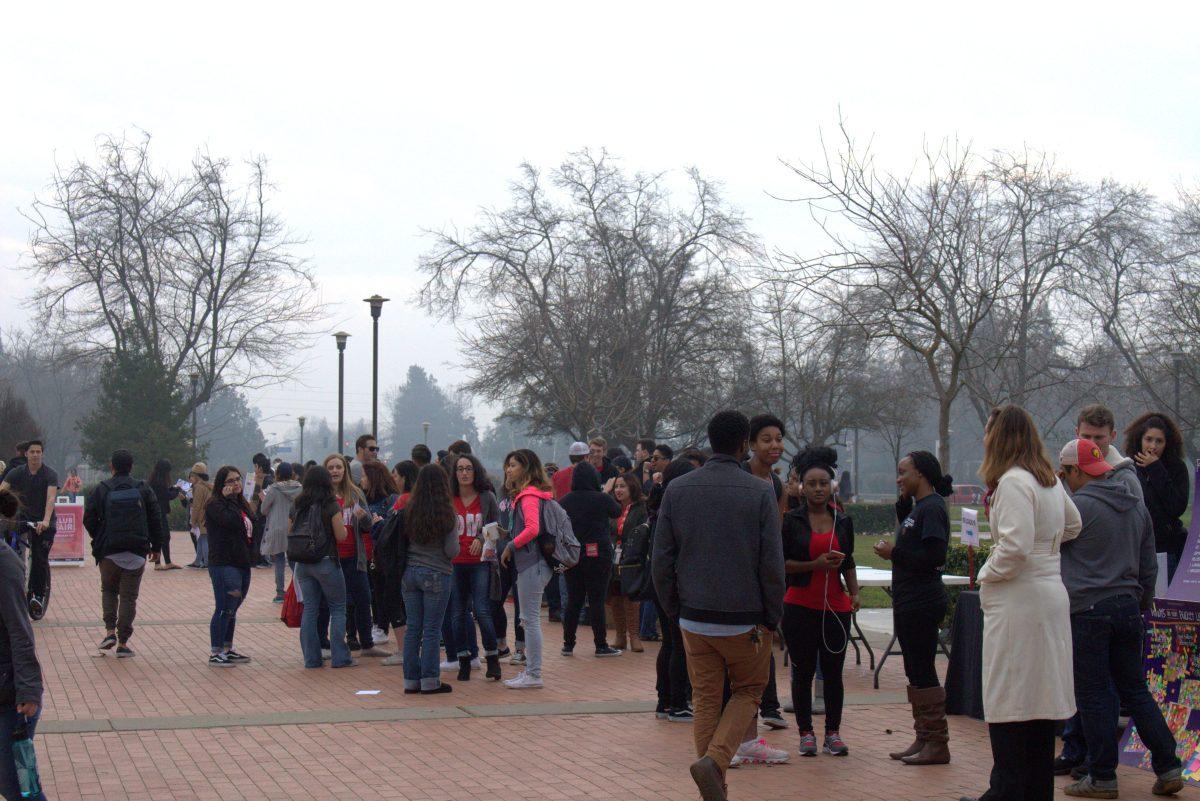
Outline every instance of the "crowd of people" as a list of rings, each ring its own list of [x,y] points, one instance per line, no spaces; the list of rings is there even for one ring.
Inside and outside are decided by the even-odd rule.
[[[781,639],[790,657],[790,688],[800,757],[845,756],[843,669],[854,612],[860,607],[853,524],[833,448],[806,447],[782,470],[786,425],[774,416],[724,411],[708,423],[708,449],[674,453],[667,444],[639,439],[631,459],[601,438],[573,444],[562,469],[524,448],[507,454],[501,475],[491,477],[463,440],[435,455],[423,444],[389,470],[372,435],[359,436],[353,459],[337,454],[299,465],[253,456],[253,471],[193,464],[185,481],[172,483],[172,466],[160,460],[140,482],[129,450],[113,452],[107,477],[88,494],[84,522],[101,575],[102,651],[128,659],[145,565],[171,571],[170,504],[184,504],[197,556],[188,567],[207,570],[213,589],[208,665],[227,669],[252,660],[235,647],[236,618],[256,567],[273,570],[276,603],[301,602],[298,649],[304,668],[349,668],[368,656],[402,668],[405,694],[452,693],[444,673],[469,682],[475,670],[515,691],[545,687],[542,610],[563,626],[562,656],[577,654],[579,625],[589,626],[597,659],[643,651],[645,638],[658,638],[656,718],[693,725],[696,753],[690,772],[705,801],[725,800],[729,767],[787,762],[790,754],[758,736],[759,725],[788,729],[778,697],[773,643]],[[1029,414],[1016,406],[994,409],[985,429],[982,476],[994,548],[979,573],[984,621],[984,706],[994,759],[986,801],[1052,798],[1054,774],[1072,773],[1071,797],[1116,798],[1117,716],[1126,709],[1153,758],[1156,795],[1174,794],[1183,786],[1175,742],[1141,672],[1142,614],[1153,598],[1160,552],[1173,575],[1183,549],[1189,478],[1178,428],[1165,413],[1145,414],[1126,429],[1125,459],[1114,445],[1115,420],[1104,406],[1087,406],[1054,469]],[[947,501],[954,484],[933,454],[918,450],[899,460],[895,535],[873,545],[876,556],[891,563],[893,626],[901,647],[915,737],[910,747],[888,755],[905,766],[943,765],[951,761],[945,696],[935,659],[948,601],[942,578],[952,531]],[[27,588],[0,551],[0,623],[6,632],[10,712],[35,723],[42,688],[28,619],[48,598],[48,578],[34,580],[53,539],[57,475],[44,463],[42,442],[33,442],[0,482],[0,516],[8,541],[26,536],[34,561]],[[1060,721],[1066,721],[1061,756],[1053,753]],[[520,671],[504,681],[501,659]]]

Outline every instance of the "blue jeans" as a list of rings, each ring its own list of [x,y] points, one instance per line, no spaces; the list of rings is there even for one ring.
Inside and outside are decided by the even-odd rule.
[[[330,610],[330,645],[333,667],[341,667],[350,664],[351,658],[345,636],[346,589],[342,569],[334,557],[326,557],[316,564],[297,563],[294,568],[294,577],[299,584],[304,606],[301,622],[300,639],[305,668],[320,668],[322,664],[322,639],[319,622],[320,610],[323,606]]]
[[[213,654],[232,649],[237,611],[247,595],[250,582],[250,569],[231,566],[210,566],[208,570],[214,593],[215,607],[210,623],[210,644]]]
[[[204,533],[198,535],[196,545],[196,555],[194,563],[207,568],[209,551],[208,544],[208,535]]]
[[[1086,744],[1091,778],[1103,781],[1115,780],[1118,757],[1118,734],[1110,688],[1110,680],[1115,687],[1120,700],[1128,710],[1139,735],[1151,754],[1152,767],[1158,776],[1182,765],[1176,754],[1176,742],[1147,686],[1143,665],[1144,624],[1138,601],[1133,596],[1123,595],[1105,599],[1088,610],[1071,615],[1076,700]]]
[[[519,612],[525,636],[525,651],[527,659],[525,673],[532,678],[542,679],[543,636],[540,617],[542,596],[548,584],[556,583],[553,572],[544,559],[539,558],[535,564],[518,573],[517,578],[520,600]]]
[[[491,565],[487,563],[457,564],[453,566],[454,589],[451,598],[451,613],[454,624],[454,635],[458,657],[472,656],[469,645],[474,626],[477,621],[485,656],[494,656],[497,652],[497,636],[492,616],[489,590]],[[474,623],[471,616],[472,607],[474,611]]]
[[[403,667],[405,690],[434,690],[440,686],[440,664],[439,637],[449,601],[451,580],[451,575],[420,565],[411,565],[405,570],[401,586],[409,624],[405,633]]]
[[[456,635],[452,609],[454,604],[455,586],[451,579],[447,609],[441,628],[441,637],[448,662],[456,662],[460,650],[466,649],[473,660],[479,656],[479,648],[474,625],[467,627],[465,645],[460,647]]]
[[[12,748],[13,743],[11,737],[14,728],[20,718],[14,706],[8,706],[0,711],[0,795],[7,801],[29,801],[21,797]],[[27,723],[29,738],[34,739],[37,716]],[[32,798],[32,801],[47,801],[43,792]]]
[[[658,636],[657,627],[657,612],[652,601],[643,601],[640,606],[639,635],[643,640],[650,640]]]

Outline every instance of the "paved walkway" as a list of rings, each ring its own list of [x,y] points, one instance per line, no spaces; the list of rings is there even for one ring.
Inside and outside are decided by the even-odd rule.
[[[148,572],[143,582],[131,660],[95,657],[94,645],[100,640],[98,571],[92,566],[54,569],[54,597],[49,615],[35,627],[47,685],[44,717],[36,740],[44,781],[51,799],[222,799],[406,799],[413,801],[552,799],[691,801],[698,797],[685,769],[692,758],[691,727],[654,719],[654,642],[644,652],[607,660],[559,656],[561,629],[547,627],[546,690],[515,692],[477,676],[443,697],[403,696],[400,669],[364,658],[356,669],[307,671],[301,667],[297,633],[278,622],[271,571],[256,570],[238,623],[236,647],[254,657],[250,664],[223,670],[207,667],[207,623],[213,602],[207,574],[195,571]],[[849,702],[842,731],[852,750],[848,758],[822,757],[773,768],[749,767],[730,773],[732,799],[952,799],[980,792],[991,764],[984,725],[968,719],[951,718],[953,765],[906,769],[887,759],[886,752],[907,745],[910,735],[899,659],[887,663],[880,692],[872,690],[867,665],[847,666]],[[1121,769],[1122,799],[1150,799],[1151,774]],[[764,735],[777,746],[795,749],[795,730]],[[187,535],[176,534],[172,543],[182,562],[191,559]],[[1188,788],[1182,797],[1200,801],[1200,793]],[[366,689],[382,691],[374,697],[354,694]],[[518,670],[505,664],[506,679]]]

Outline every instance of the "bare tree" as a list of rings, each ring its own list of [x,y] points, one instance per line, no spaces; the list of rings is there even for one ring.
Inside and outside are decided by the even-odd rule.
[[[939,151],[926,152],[921,179],[884,173],[875,169],[869,149],[858,150],[843,126],[844,150],[834,158],[827,151],[824,163],[787,165],[815,194],[795,199],[807,203],[830,241],[829,250],[813,258],[793,258],[789,274],[813,304],[819,304],[834,314],[831,325],[857,332],[862,338],[892,341],[919,357],[930,392],[938,405],[939,459],[949,464],[951,407],[964,388],[975,336],[1005,291],[1013,274],[1009,256],[1016,234],[1012,217],[1004,213],[1001,189],[967,150],[958,151],[945,144]]]
[[[36,200],[26,216],[33,224],[31,275],[39,285],[30,304],[50,324],[51,334],[80,356],[92,357],[138,351],[148,354],[180,386],[187,388],[190,371],[200,374],[199,391],[187,400],[188,408],[207,401],[217,386],[257,386],[277,381],[295,372],[291,357],[299,342],[311,337],[323,315],[312,276],[293,250],[296,244],[271,206],[265,159],[258,157],[248,163],[249,180],[244,188],[236,186],[230,163],[199,151],[186,174],[175,175],[155,168],[150,159],[148,135],[134,141],[102,138],[96,164],[81,161],[55,172],[48,200]]]
[[[420,263],[428,278],[419,296],[425,308],[443,315],[455,314],[471,379],[465,388],[493,402],[505,403],[509,416],[527,421],[534,434],[570,433],[580,437],[599,432],[627,443],[638,435],[687,436],[729,392],[730,383],[723,381],[744,357],[743,302],[736,267],[756,254],[756,244],[738,212],[726,207],[716,186],[691,169],[687,174],[690,190],[682,207],[672,203],[666,174],[626,174],[605,155],[585,152],[573,155],[546,178],[526,163],[507,209],[484,211],[478,223],[464,233],[454,229],[433,233],[434,245]]]

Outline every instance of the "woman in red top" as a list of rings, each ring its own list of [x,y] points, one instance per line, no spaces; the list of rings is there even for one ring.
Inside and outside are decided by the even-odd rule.
[[[809,448],[797,456],[794,469],[800,481],[801,503],[784,517],[782,530],[787,586],[782,627],[787,647],[796,667],[792,675],[792,695],[800,736],[800,756],[816,756],[818,751],[812,721],[812,683],[818,660],[822,669],[826,710],[824,752],[840,757],[849,753],[839,734],[844,695],[842,673],[852,614],[859,606],[855,564],[852,556],[854,540],[852,519],[832,505],[832,482],[836,473],[836,453],[828,447]]]
[[[613,522],[614,541],[616,545],[615,561],[619,563],[623,538],[626,532],[631,532],[648,520],[648,513],[643,497],[642,486],[630,472],[614,479],[613,494],[622,509],[620,516]],[[627,646],[635,653],[643,652],[644,648],[639,637],[640,617],[640,603],[622,594],[619,571],[615,571],[609,594],[609,602],[616,633],[614,647],[623,651]]]
[[[330,473],[337,501],[343,510],[343,519],[346,530],[352,535],[337,544],[338,556],[342,569],[347,592],[347,643],[351,651],[360,651],[360,655],[366,657],[389,657],[391,653],[373,644],[370,585],[367,573],[368,557],[367,539],[376,516],[369,513],[365,496],[360,488],[352,481],[348,462],[342,454],[332,454],[325,459],[323,466]],[[323,608],[319,623],[324,623],[328,613]],[[320,632],[326,631],[325,625],[319,625]]]
[[[470,643],[472,625],[478,624],[486,662],[486,677],[495,680],[502,678],[499,662],[496,630],[492,616],[489,588],[494,561],[482,561],[484,525],[498,521],[499,511],[497,499],[492,491],[482,464],[471,454],[456,456],[452,478],[453,504],[457,515],[460,552],[452,561],[453,568],[450,610],[459,666],[458,681],[470,681],[471,665]],[[474,609],[474,623],[470,615]]]

